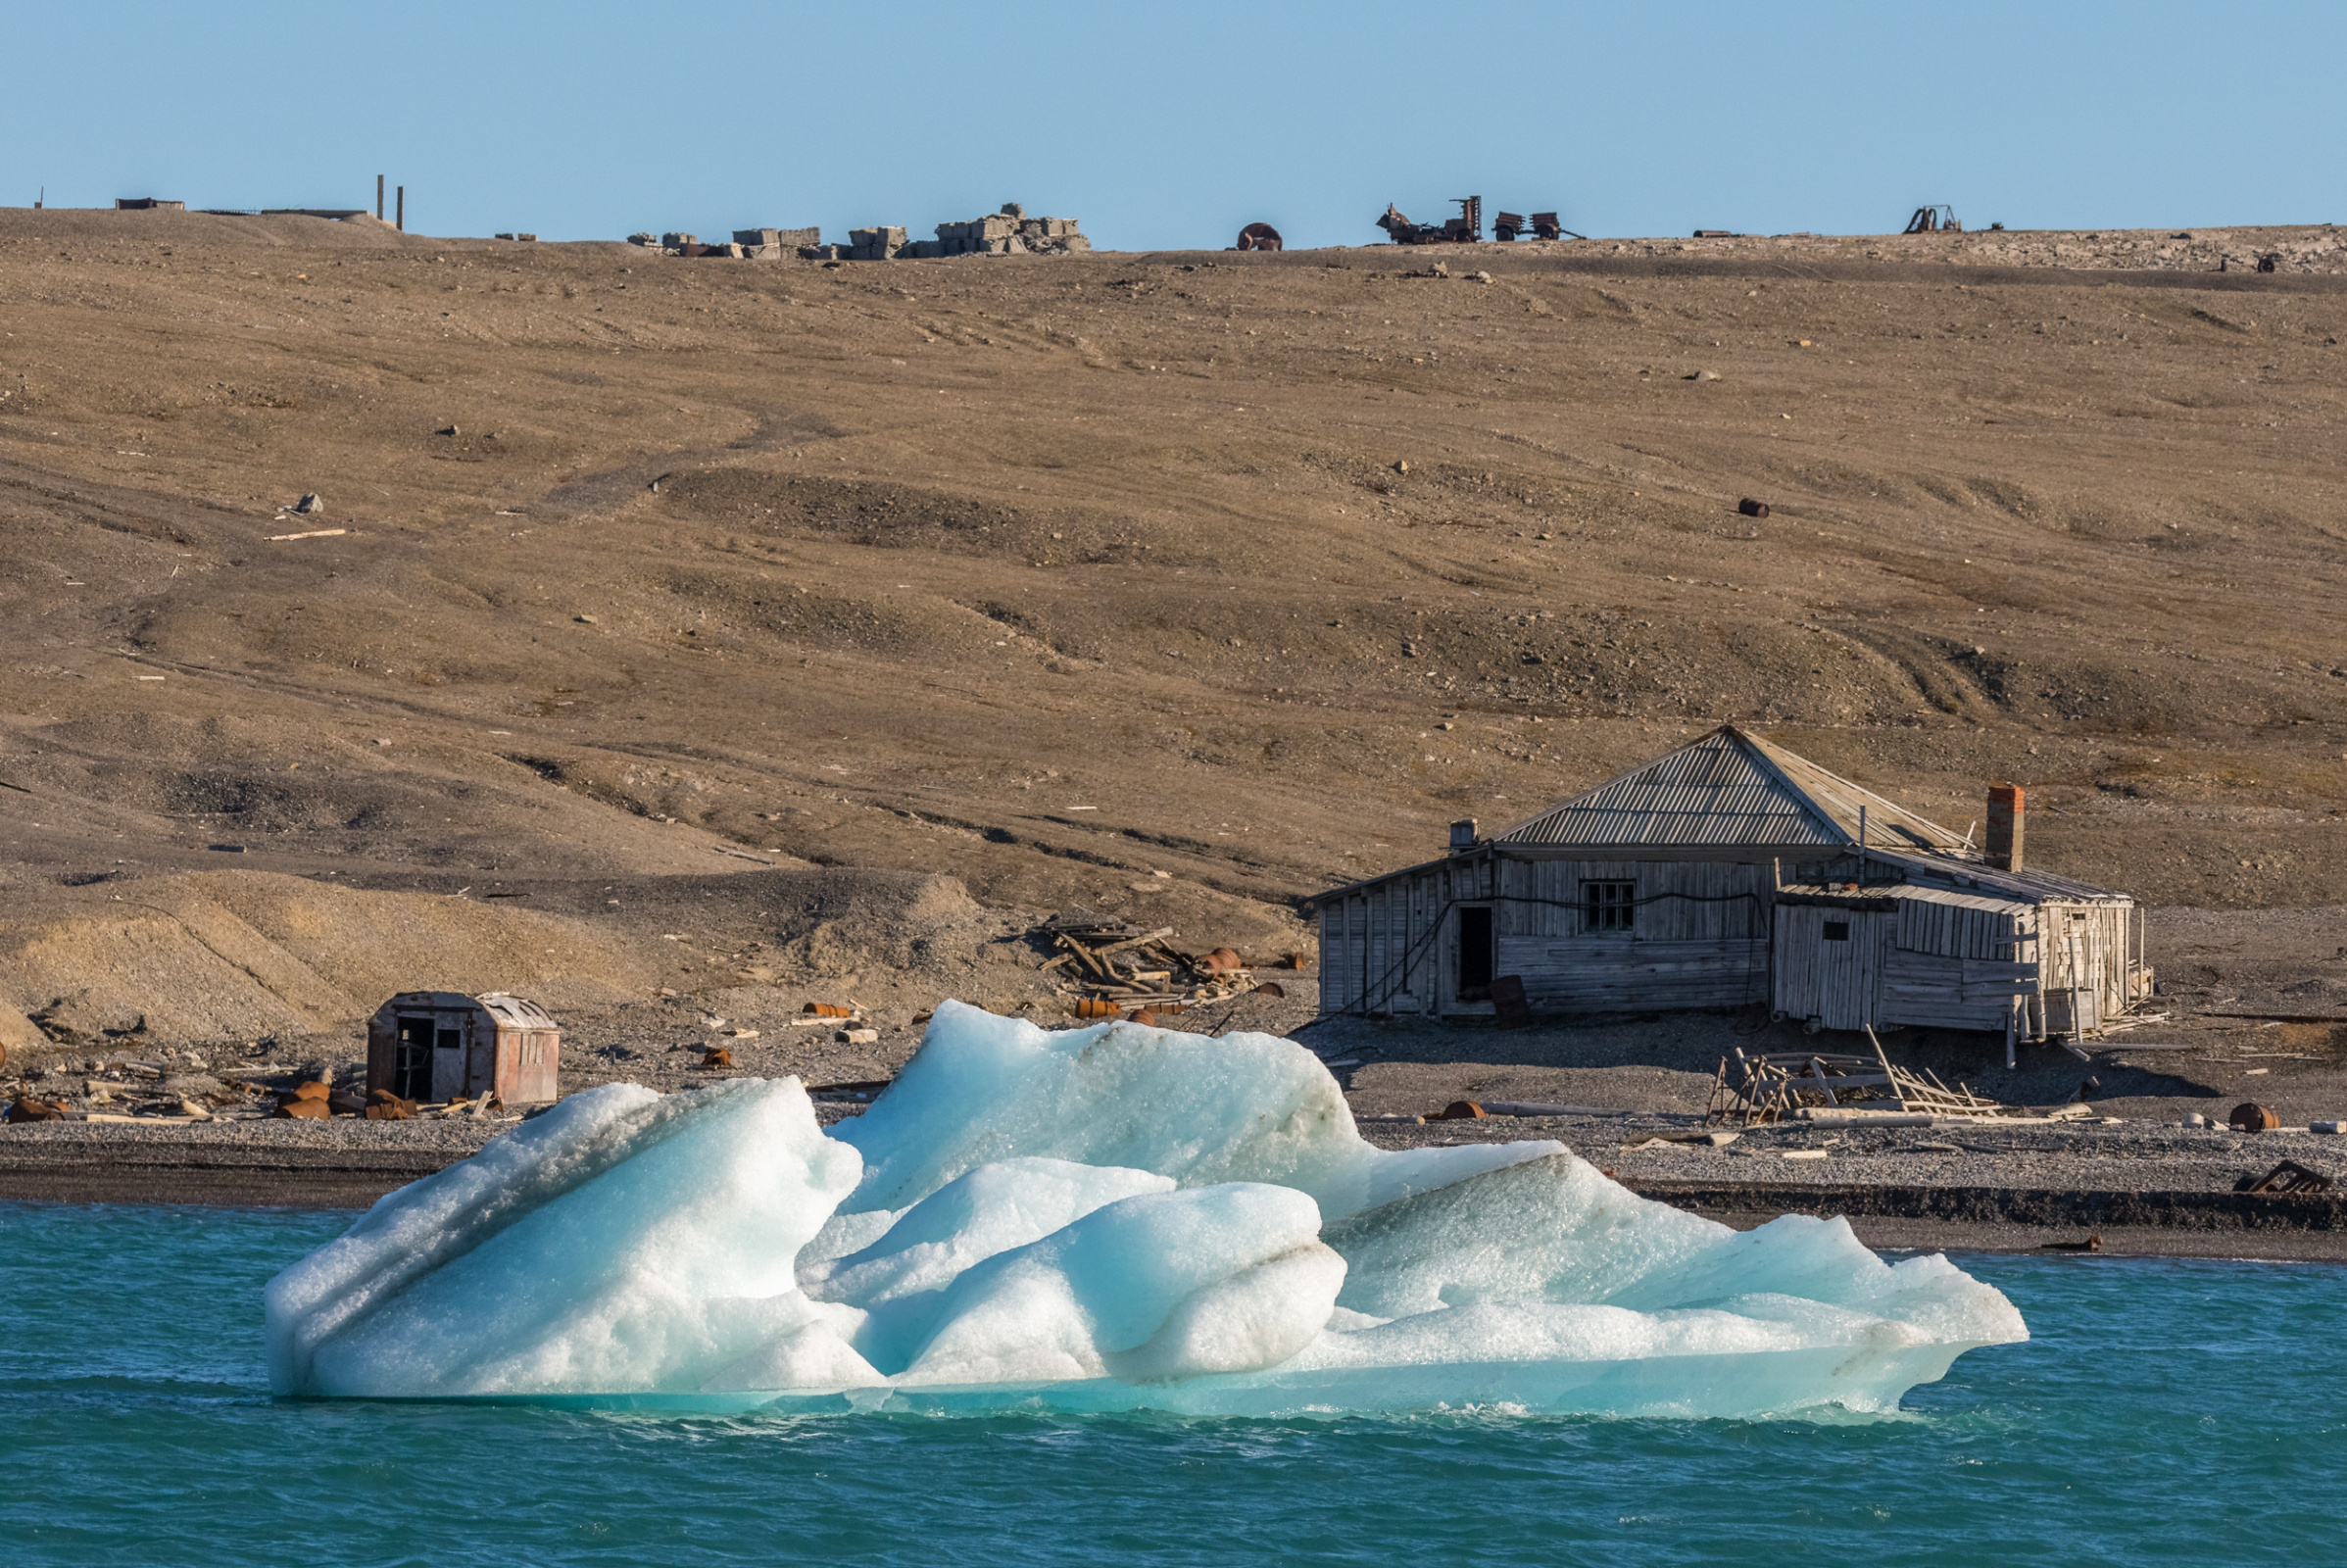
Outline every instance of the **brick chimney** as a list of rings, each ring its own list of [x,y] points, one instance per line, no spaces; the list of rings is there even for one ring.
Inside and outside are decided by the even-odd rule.
[[[1997,869],[2015,871],[2023,870],[2025,859],[2025,791],[2013,784],[1991,784],[1987,793],[1987,813],[1984,852],[1987,862]]]

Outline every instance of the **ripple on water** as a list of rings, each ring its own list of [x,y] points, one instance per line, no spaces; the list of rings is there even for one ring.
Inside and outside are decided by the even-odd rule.
[[[259,1288],[269,1275],[339,1231],[348,1216],[271,1211],[0,1204],[0,1452],[9,1480],[0,1522],[10,1563],[342,1564],[869,1562],[892,1564],[1225,1563],[1276,1553],[1289,1563],[1640,1563],[2118,1564],[2336,1560],[2333,1509],[2347,1455],[2335,1393],[2347,1384],[2347,1270],[2322,1265],[1971,1255],[1963,1266],[2010,1294],[2031,1325],[2030,1343],[1971,1353],[1892,1414],[1744,1423],[1529,1417],[1491,1408],[1391,1418],[765,1416],[669,1418],[490,1405],[272,1403],[265,1394]]]

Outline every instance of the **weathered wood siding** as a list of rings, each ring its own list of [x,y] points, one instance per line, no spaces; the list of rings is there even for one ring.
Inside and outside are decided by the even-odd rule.
[[[2016,946],[2030,927],[2028,913],[2007,908],[1983,908],[1912,898],[1899,901],[1897,947],[1911,953],[1965,958],[2017,961]]]
[[[1522,977],[1530,1004],[1538,1011],[1580,1011],[1733,1004],[1766,999],[1768,906],[1776,884],[1771,864],[1671,860],[1494,859],[1477,856],[1432,864],[1322,905],[1322,1010],[1488,1012],[1491,1004],[1457,1000],[1456,906],[1488,903],[1493,909],[1494,972]],[[1629,933],[1584,931],[1583,884],[1589,881],[1632,882],[1637,903]]]
[[[2131,908],[2125,906],[2048,904],[2040,909],[2040,960],[2043,966],[2047,1032],[2055,1034],[2072,1033],[2071,997],[2075,987],[2078,1004],[2077,1028],[2090,1031],[2130,1005]]]
[[[1765,937],[1776,884],[1773,865],[1683,860],[1508,860],[1499,861],[1495,933],[1500,937],[1546,937],[1602,942],[1623,940],[1616,934],[1582,932],[1583,884],[1591,880],[1636,883],[1634,941],[1745,941]]]
[[[2039,966],[2033,962],[2015,962],[1917,953],[1894,947],[1886,956],[1878,995],[1878,1022],[2002,1032],[2018,1001],[2036,994]]]
[[[1790,904],[1775,911],[1773,1009],[1792,1017],[1818,1020],[1826,1028],[1855,1030],[1880,1021],[1877,1009],[1879,980],[1898,932],[1895,913]],[[1847,941],[1827,941],[1823,932],[1828,921],[1848,926]]]
[[[1486,902],[1491,890],[1487,863],[1482,858],[1465,858],[1432,864],[1321,904],[1321,1010],[1427,1011],[1434,1002],[1451,939],[1434,927],[1458,903]]]
[[[1734,1005],[1766,999],[1768,988],[1768,951],[1763,939],[1735,940],[1573,942],[1550,938],[1513,937],[1496,940],[1497,972],[1520,975],[1535,1008],[1562,1011],[1603,1011]]]
[[[1457,906],[1488,903],[1493,910],[1494,973],[1519,975],[1535,1011],[1561,1013],[1727,1005],[1765,1000],[1779,1012],[1842,1030],[1881,1022],[2002,1031],[2012,1015],[2024,1037],[2070,1032],[2072,985],[2086,1029],[2125,1011],[2148,985],[2148,973],[2132,961],[2132,906],[2121,904],[2023,906],[1986,898],[1897,898],[1895,912],[1776,903],[1775,867],[1768,863],[1676,859],[1494,858],[1480,854],[1428,864],[1321,906],[1323,1011],[1484,1013],[1491,1004],[1458,1000]],[[1629,933],[1584,931],[1584,883],[1632,882],[1637,902]],[[1852,941],[1828,945],[1821,935],[1826,918],[1850,920]]]

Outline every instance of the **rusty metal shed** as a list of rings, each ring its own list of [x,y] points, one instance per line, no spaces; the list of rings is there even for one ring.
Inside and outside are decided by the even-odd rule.
[[[396,994],[374,1013],[368,1028],[367,1088],[388,1090],[406,1099],[437,1102],[472,1098],[487,1090],[508,1105],[548,1102],[558,1098],[559,1027],[549,1013],[533,1002],[498,992],[473,996],[460,993],[421,991]]]
[[[1493,980],[1514,976],[1533,1011],[1561,1015],[1766,1004],[1779,1015],[1836,1030],[1898,1022],[2002,1031],[2013,1041],[2090,1033],[2151,994],[2132,898],[2023,866],[2019,790],[2001,789],[1986,849],[1736,726],[1726,726],[1487,838],[1470,821],[1454,824],[1449,856],[1319,895],[1323,1012],[1491,1015]]]

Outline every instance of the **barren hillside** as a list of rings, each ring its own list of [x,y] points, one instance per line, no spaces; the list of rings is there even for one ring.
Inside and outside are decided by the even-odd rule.
[[[1,846],[19,954],[43,920],[121,920],[128,883],[228,868],[442,896],[562,883],[632,902],[654,879],[812,865],[956,876],[1004,925],[1073,902],[1244,947],[1297,946],[1299,897],[1437,852],[1449,817],[1508,821],[1724,718],[1742,721],[1962,832],[1991,776],[2031,785],[2036,858],[2172,906],[2333,905],[2347,849],[2347,638],[2341,638],[2344,278],[2331,230],[2227,231],[2225,245],[2293,260],[2259,275],[2149,235],[1565,246],[819,264],[664,260],[625,246],[443,241],[312,220],[0,212]],[[654,915],[615,924],[586,901],[576,969],[620,994],[677,982]],[[172,881],[173,895],[239,919],[300,902]],[[48,972],[19,960],[4,978],[24,1013],[56,1001]],[[330,988],[382,986],[390,968],[346,962]],[[453,949],[493,939],[451,922]]]

